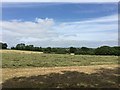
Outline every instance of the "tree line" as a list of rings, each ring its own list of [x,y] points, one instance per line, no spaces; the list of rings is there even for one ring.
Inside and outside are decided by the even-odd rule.
[[[44,47],[36,47],[33,45],[26,45],[23,43],[19,43],[21,44],[17,44],[15,47],[11,47],[11,49],[16,50],[22,50],[33,51],[37,51],[45,53],[61,54],[67,54],[74,53],[76,55],[115,55],[120,56],[120,46],[116,46],[112,47],[108,46],[103,46],[96,48],[81,47],[81,48],[74,47],[64,48],[50,47],[42,48]],[[0,43],[1,50],[2,49],[7,49],[7,45],[8,47],[7,43]]]
[[[0,41],[0,49],[7,49],[8,46],[7,43],[1,43]]]

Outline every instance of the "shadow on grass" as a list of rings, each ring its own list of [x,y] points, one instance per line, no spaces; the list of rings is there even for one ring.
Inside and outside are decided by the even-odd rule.
[[[2,84],[3,86],[3,88],[82,88],[86,87],[89,88],[93,87],[100,88],[98,87],[107,88],[120,88],[118,80],[120,77],[119,78],[119,74],[118,70],[120,70],[120,68],[110,69],[106,69],[102,68],[100,69],[95,73],[89,74],[87,74],[82,72],[70,71],[61,71],[63,72],[62,74],[58,73],[54,73],[43,75],[34,76],[26,77],[15,77],[11,79],[7,80]]]

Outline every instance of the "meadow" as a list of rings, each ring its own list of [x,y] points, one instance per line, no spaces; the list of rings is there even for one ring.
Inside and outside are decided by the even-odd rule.
[[[106,65],[113,64],[118,64],[118,56],[101,56],[97,55],[99,56],[93,55],[78,55],[62,54],[46,54],[38,52],[26,51],[8,50],[4,50],[2,53],[2,67],[5,68],[17,68],[22,67],[20,68],[29,67],[51,67],[68,66],[80,66],[97,65],[104,65],[108,64]]]
[[[71,88],[91,87],[106,87],[104,88],[108,87],[119,88],[120,86],[118,82],[119,74],[118,69],[119,71],[118,60],[119,60],[118,56],[110,56],[90,55],[80,55],[60,54],[45,54],[41,52],[26,51],[14,50],[1,50],[0,52],[2,55],[2,82],[3,88]]]

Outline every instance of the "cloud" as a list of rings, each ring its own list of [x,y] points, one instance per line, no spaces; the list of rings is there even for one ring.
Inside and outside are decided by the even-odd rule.
[[[36,18],[35,21],[41,25],[44,26],[42,25],[47,26],[55,25],[54,24],[54,20],[52,19],[47,18],[43,19],[39,18]]]
[[[117,22],[118,18],[117,15],[111,15],[113,16],[109,16],[96,19],[84,21],[70,22],[68,22],[60,24],[59,28],[58,25],[55,29],[60,33],[58,34],[64,35],[59,38],[63,37],[61,38],[65,39],[70,40],[70,38],[73,40],[87,40],[96,41],[111,40],[117,40],[118,36],[117,37],[118,31],[118,20]],[[73,34],[76,36],[71,36],[71,35],[66,37],[65,35],[69,35],[68,34],[69,31],[69,34]]]
[[[28,37],[24,38],[24,37],[20,39],[20,42],[36,42],[40,40],[38,38]]]
[[[2,21],[3,34],[4,32],[7,33],[8,32],[12,34],[17,33],[20,35],[27,37],[31,36],[34,37],[41,38],[45,38],[47,34],[48,37],[52,36],[51,37],[56,33],[52,30],[52,28],[54,21],[51,19],[36,19],[35,22],[29,21],[14,21],[16,20],[12,21],[14,20],[10,21]]]
[[[83,45],[91,47],[96,47],[102,45],[117,45],[118,39],[118,28],[117,24],[118,20],[117,15],[110,15],[112,16],[108,16],[100,18],[93,19],[85,21],[66,22],[56,22],[54,19],[50,18],[44,18],[46,19],[39,18],[35,18],[35,20],[33,21],[12,20],[10,21],[1,21],[0,28],[1,26],[3,30],[2,34],[3,38],[3,41],[7,42],[12,46],[15,44],[22,42],[26,43],[27,44],[33,44],[37,46],[41,45],[42,46],[64,46],[62,47],[71,46],[83,46]]]

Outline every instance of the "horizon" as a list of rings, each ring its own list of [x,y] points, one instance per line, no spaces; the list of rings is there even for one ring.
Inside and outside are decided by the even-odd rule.
[[[15,46],[15,45],[19,43],[32,44],[34,43],[35,46],[39,46],[44,47],[42,46],[49,47],[71,47],[69,46],[78,47],[83,47],[81,46],[89,47],[93,48],[105,45],[112,46],[117,46],[118,44],[118,17],[118,13],[117,9],[118,9],[117,3],[29,3],[25,2],[27,3],[3,3],[2,8],[2,21],[0,21],[2,29],[2,34],[0,35],[4,37],[0,40],[3,40],[0,42],[4,42],[8,43],[9,47]]]
[[[119,45],[110,46],[106,45],[102,45],[104,46],[94,47],[87,47],[85,48],[90,48],[94,49],[105,46],[112,47],[120,47]],[[86,47],[84,46],[80,46],[76,47],[72,46],[68,47],[54,47],[48,46],[51,48],[71,48],[69,47],[79,48]],[[44,47],[39,46],[35,46],[34,44],[29,44],[21,43],[17,43],[20,44],[25,44],[25,46],[29,45],[33,45],[34,48],[35,47],[47,48],[49,47],[45,47],[43,46]],[[7,49],[11,49],[13,47],[15,48],[17,44],[14,46],[10,47],[9,46],[7,43],[7,42],[0,42],[1,43],[5,44],[6,43],[7,45]]]

